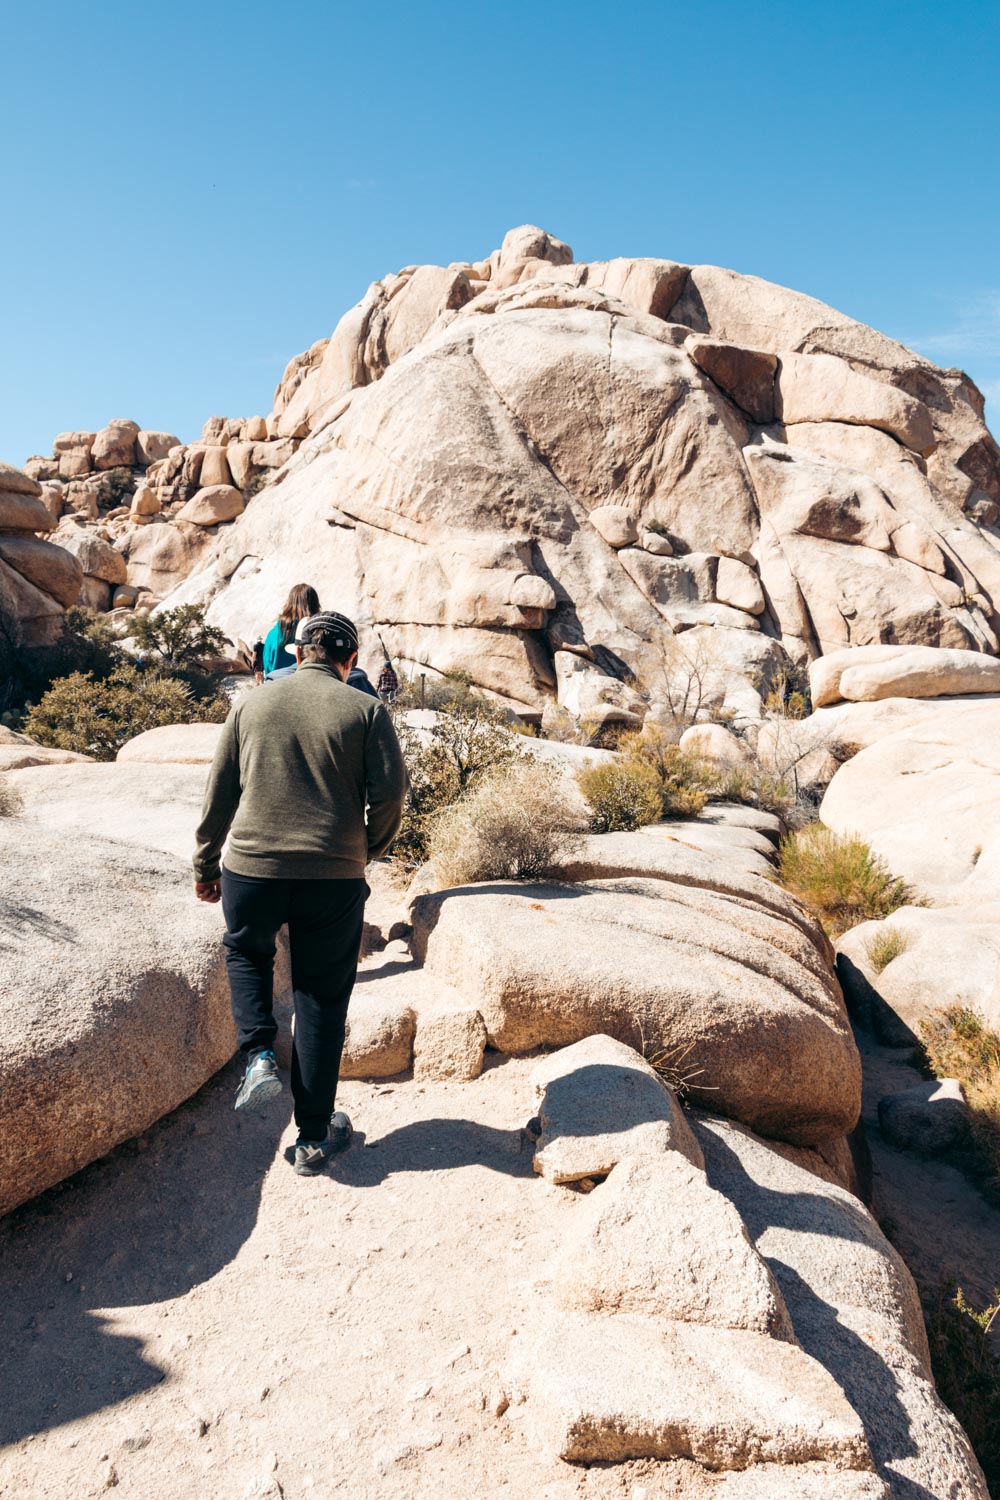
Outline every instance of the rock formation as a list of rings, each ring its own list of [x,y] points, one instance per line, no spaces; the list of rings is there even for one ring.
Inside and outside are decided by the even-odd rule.
[[[409,268],[374,283],[333,332],[287,365],[267,418],[209,419],[198,442],[184,445],[118,420],[99,433],[61,433],[52,459],[30,459],[29,472],[55,486],[64,528],[104,526],[144,607],[158,599],[200,601],[231,636],[254,639],[269,626],[288,587],[306,573],[324,598],[362,621],[364,651],[376,652],[376,628],[406,668],[469,672],[474,682],[535,718],[556,702],[579,716],[637,722],[656,700],[671,637],[705,625],[732,678],[743,672],[743,714],[752,718],[764,637],[773,648],[764,669],[877,642],[999,650],[993,598],[1000,585],[1000,451],[984,425],[982,396],[962,372],[940,369],[897,343],[808,297],[729,270],[649,259],[575,263],[568,245],[525,225],[483,262]],[[131,503],[100,512],[93,499],[118,464],[130,465]]]
[[[12,648],[48,644],[59,635],[64,609],[78,600],[84,577],[83,568],[72,554],[47,539],[56,524],[42,499],[42,487],[27,474],[0,462],[0,608],[5,630],[18,636],[7,644]]]

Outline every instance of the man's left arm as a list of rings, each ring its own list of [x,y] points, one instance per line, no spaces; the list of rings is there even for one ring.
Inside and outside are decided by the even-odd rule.
[[[409,784],[402,752],[391,718],[380,702],[374,712],[366,742],[365,776],[366,780],[368,861],[377,859],[388,850],[399,829]]]
[[[226,720],[211,766],[203,804],[201,821],[196,832],[196,847],[193,861],[195,876],[195,893],[199,899],[211,903],[219,902],[221,894],[221,851],[239,804],[241,792],[239,768],[239,750],[236,712],[234,708]]]

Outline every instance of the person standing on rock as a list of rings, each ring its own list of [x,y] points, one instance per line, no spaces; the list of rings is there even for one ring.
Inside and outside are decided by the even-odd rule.
[[[309,585],[297,584],[291,590],[278,618],[265,639],[263,647],[262,671],[266,674],[281,668],[294,668],[296,661],[294,654],[294,644],[297,628],[301,621],[316,614],[320,608],[319,598],[315,589]]]
[[[296,1126],[295,1171],[306,1176],[318,1172],[332,1153],[348,1144],[353,1130],[346,1113],[333,1114],[349,1002],[356,975],[366,897],[365,864],[386,852],[399,828],[408,785],[401,749],[385,706],[346,685],[358,654],[355,624],[339,613],[326,612],[313,615],[299,634],[301,661],[297,671],[265,692],[243,695],[229,714],[210,770],[194,859],[196,897],[212,904],[221,899],[226,922],[224,941],[234,1020],[246,1066],[234,1107],[254,1110],[282,1092],[274,1050],[277,1027],[273,1014],[273,965],[279,928],[288,926],[295,1011],[291,1080]],[[227,833],[229,838],[224,867],[219,860]]]

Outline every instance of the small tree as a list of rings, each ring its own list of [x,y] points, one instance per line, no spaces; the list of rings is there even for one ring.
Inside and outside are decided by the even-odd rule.
[[[185,604],[153,614],[136,616],[132,629],[133,638],[140,649],[159,657],[165,666],[173,671],[194,668],[203,658],[221,655],[226,645],[226,637],[219,628],[207,625],[202,608],[193,604]]]

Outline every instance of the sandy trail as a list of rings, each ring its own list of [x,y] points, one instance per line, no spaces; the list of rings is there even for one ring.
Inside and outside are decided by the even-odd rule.
[[[523,1124],[533,1113],[529,1060],[496,1060],[476,1083],[345,1083],[338,1101],[356,1120],[356,1142],[324,1177],[299,1179],[284,1156],[294,1138],[286,1095],[268,1119],[237,1117],[230,1108],[240,1069],[235,1063],[149,1132],[8,1217],[0,1227],[0,1288],[4,1309],[0,1378],[0,1494],[46,1500],[114,1493],[152,1500],[272,1500],[329,1495],[399,1500],[504,1494],[520,1500],[667,1495],[716,1487],[687,1464],[578,1470],[541,1455],[522,1430],[526,1406],[503,1408],[502,1368],[513,1344],[532,1329],[535,1288],[580,1196],[535,1177]]]

